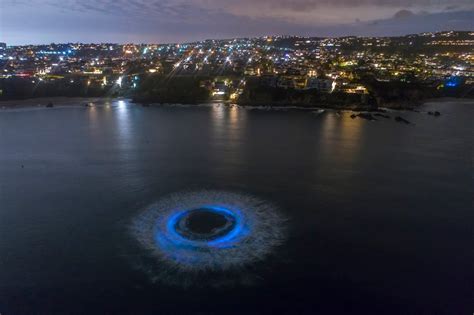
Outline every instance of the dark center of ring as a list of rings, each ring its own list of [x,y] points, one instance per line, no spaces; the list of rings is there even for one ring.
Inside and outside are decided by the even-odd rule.
[[[235,218],[228,214],[219,212],[212,209],[204,208],[198,208],[200,209],[190,210],[177,220],[175,227],[176,231],[182,236],[190,240],[203,241],[210,241],[225,235],[229,233],[235,226]]]

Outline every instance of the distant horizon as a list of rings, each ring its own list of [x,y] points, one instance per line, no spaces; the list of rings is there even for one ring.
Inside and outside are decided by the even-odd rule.
[[[291,34],[303,37],[315,36],[320,37],[344,37],[348,36],[385,37],[451,30],[474,30],[474,3],[470,0],[451,0],[447,3],[441,0],[343,0],[240,0],[230,1],[208,0],[32,0],[25,1],[10,0],[1,0],[0,5],[0,42],[5,42],[12,46],[25,45],[40,45],[54,42],[111,43],[184,43],[200,41],[210,38],[220,39],[235,38],[252,38],[266,35]]]
[[[404,37],[416,35],[418,36],[423,34],[430,33],[435,34],[451,32],[467,33],[474,32],[474,30],[443,30],[441,31],[424,32],[414,33],[409,33],[401,35],[375,36],[353,35],[329,36],[305,35],[267,35],[246,37],[244,36],[240,37],[214,38],[207,38],[199,40],[191,41],[161,42],[86,42],[74,41],[60,42],[38,43],[10,44],[7,42],[0,41],[0,43],[5,43],[9,47],[36,46],[61,45],[73,44],[92,45],[101,45],[105,44],[110,45],[171,45],[175,44],[177,45],[190,44],[208,41],[220,41],[246,39],[273,38],[309,38],[330,39],[347,38],[351,37],[362,38],[391,38]]]

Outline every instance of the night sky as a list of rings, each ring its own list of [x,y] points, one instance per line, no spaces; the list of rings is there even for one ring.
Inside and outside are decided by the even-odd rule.
[[[474,30],[474,0],[453,0],[449,1],[431,0],[60,0],[0,0],[0,41],[11,45],[59,42],[117,42],[152,43],[181,42],[212,38],[224,38],[269,35],[339,36],[346,35],[398,35],[430,31],[453,30]]]

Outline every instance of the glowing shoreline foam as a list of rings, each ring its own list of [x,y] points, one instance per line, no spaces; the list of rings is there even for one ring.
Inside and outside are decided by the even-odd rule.
[[[218,191],[202,191],[186,193],[175,194],[161,200],[148,208],[135,219],[132,226],[132,233],[140,243],[162,267],[183,272],[222,271],[245,266],[262,260],[284,241],[285,235],[284,220],[272,204],[248,195]],[[220,223],[215,226],[207,224],[205,230],[197,231],[195,225],[195,216],[206,216],[215,218]]]

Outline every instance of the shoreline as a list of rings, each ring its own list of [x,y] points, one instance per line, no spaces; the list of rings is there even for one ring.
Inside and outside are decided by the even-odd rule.
[[[115,98],[111,97],[43,97],[41,98],[34,98],[28,99],[0,101],[0,110],[9,109],[32,108],[47,108],[48,103],[52,103],[54,107],[69,106],[84,106],[90,103],[97,103],[102,104],[107,102],[111,102],[119,100],[128,100],[132,104],[145,107],[161,106],[166,107],[200,107],[220,105],[228,107],[233,107],[251,109],[300,110],[317,110],[321,109],[328,110],[344,111],[363,112],[381,112],[387,110],[391,110],[412,111],[424,104],[442,102],[461,102],[469,103],[474,101],[468,98],[459,98],[451,97],[433,98],[427,99],[414,106],[382,106],[375,108],[360,106],[325,106],[321,103],[319,106],[315,104],[310,106],[306,105],[290,104],[286,105],[280,104],[243,104],[233,103],[229,101],[213,101],[193,104],[175,103],[157,103],[135,102],[131,99],[120,97]]]
[[[46,108],[49,103],[51,103],[55,106],[81,106],[90,103],[103,103],[109,101],[113,101],[122,99],[124,98],[98,97],[43,97],[39,98],[22,99],[14,100],[8,100],[0,101],[0,109],[7,109],[30,108]]]
[[[184,107],[188,108],[195,107],[224,106],[231,108],[235,107],[238,108],[253,110],[253,109],[266,110],[329,110],[345,112],[375,112],[373,113],[388,111],[415,111],[424,105],[432,103],[454,102],[465,103],[473,103],[474,99],[467,98],[445,97],[426,99],[415,104],[411,103],[410,106],[390,106],[395,103],[390,103],[383,106],[374,107],[357,105],[345,106],[332,106],[320,104],[303,105],[293,104],[272,104],[264,103],[248,104],[236,103],[229,101],[214,101],[190,104],[182,103],[136,102],[132,100],[132,103],[140,106],[147,107]]]

